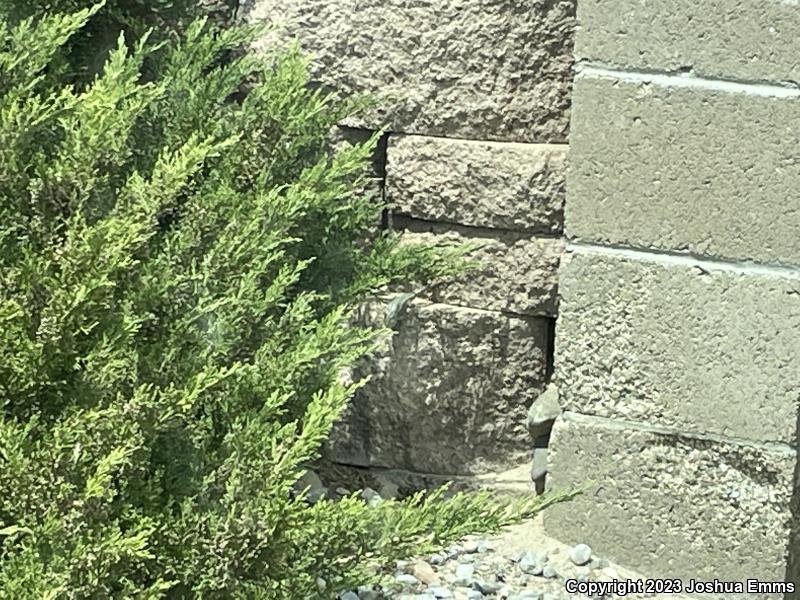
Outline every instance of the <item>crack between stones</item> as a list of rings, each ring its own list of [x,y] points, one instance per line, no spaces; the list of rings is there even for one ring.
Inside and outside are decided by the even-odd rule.
[[[399,214],[393,214],[393,224],[395,228],[407,230],[412,233],[458,233],[466,237],[477,237],[496,238],[500,236],[514,237],[518,239],[528,239],[533,237],[544,239],[562,239],[564,234],[560,231],[543,231],[507,228],[498,228],[461,224],[448,221],[431,220]]]
[[[650,83],[668,87],[709,90],[730,93],[738,93],[754,96],[784,98],[800,98],[800,83],[792,81],[777,82],[764,80],[751,80],[732,78],[717,78],[695,75],[692,70],[679,69],[670,71],[641,69],[627,69],[619,65],[585,60],[575,64],[575,79],[608,78],[633,83]]]
[[[797,449],[788,444],[781,442],[760,442],[748,439],[701,432],[689,432],[666,426],[654,425],[617,418],[585,414],[568,411],[564,411],[559,418],[565,421],[580,424],[592,424],[599,425],[609,430],[620,431],[632,430],[672,438],[710,442],[723,445],[732,445],[757,449],[778,453],[793,457],[797,455]]]
[[[689,252],[625,246],[620,244],[601,244],[581,241],[574,239],[566,241],[566,252],[589,254],[599,254],[669,265],[691,267],[700,267],[710,271],[716,271],[765,276],[775,276],[793,279],[800,279],[800,266],[777,263],[763,263],[746,260],[727,260],[700,255]]]
[[[471,138],[431,133],[423,133],[396,131],[392,131],[391,134],[398,137],[406,137],[429,138],[471,144],[479,144],[495,146],[515,146],[529,148],[545,148],[552,147],[560,149],[566,149],[569,145],[567,140],[547,141],[533,141],[529,142],[512,140],[499,140],[493,139]]]

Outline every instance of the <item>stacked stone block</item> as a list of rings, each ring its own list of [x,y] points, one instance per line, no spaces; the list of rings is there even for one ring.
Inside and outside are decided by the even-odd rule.
[[[373,376],[335,432],[327,451],[328,457],[345,464],[399,470],[431,476],[470,476],[502,471],[530,462],[533,441],[525,419],[529,407],[543,390],[552,370],[552,330],[557,307],[556,272],[562,251],[564,184],[574,10],[574,0],[534,0],[522,3],[508,0],[259,0],[249,7],[249,19],[281,21],[286,27],[265,40],[265,44],[283,43],[287,36],[296,36],[304,49],[312,53],[314,82],[343,95],[368,93],[380,100],[375,108],[342,124],[363,131],[388,130],[385,156],[378,157],[384,171],[383,194],[392,207],[389,222],[408,242],[450,240],[479,245],[475,255],[484,265],[465,279],[434,287],[409,301],[392,321],[396,331],[359,374]],[[388,298],[365,307],[365,320],[384,324]]]
[[[548,532],[569,542],[588,541],[597,552],[656,576],[696,580],[800,582],[798,559],[798,406],[800,402],[800,194],[800,7],[794,2],[640,0],[582,0],[579,9],[566,213],[567,253],[560,270],[560,315],[557,331],[555,376],[565,414],[557,421],[550,446],[550,486],[591,485],[585,495],[544,514]],[[766,594],[744,594],[748,598],[782,597]]]

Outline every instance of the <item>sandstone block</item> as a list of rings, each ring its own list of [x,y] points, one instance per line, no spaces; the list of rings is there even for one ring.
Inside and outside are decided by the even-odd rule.
[[[371,375],[372,379],[353,401],[347,414],[338,424],[326,450],[328,458],[347,464],[403,469],[422,473],[461,475],[496,472],[527,462],[530,455],[526,413],[530,404],[543,388],[546,369],[547,320],[510,317],[492,312],[414,301],[407,307],[392,338],[387,340],[382,350],[365,362],[358,375]],[[380,322],[387,303],[375,302],[366,308],[365,321]]]
[[[430,289],[425,296],[435,302],[492,310],[504,311],[525,315],[553,316],[557,311],[558,266],[564,245],[562,240],[498,234],[494,237],[473,237],[450,231],[445,233],[406,232],[403,236],[408,243],[434,243],[445,240],[449,242],[476,244],[476,250],[470,254],[470,258],[480,262],[480,266],[473,271]]]
[[[288,37],[298,37],[303,48],[315,56],[313,80],[346,95],[368,93],[385,99],[377,108],[348,121],[348,125],[376,129],[387,126],[393,131],[461,137],[518,141],[564,141],[568,128],[571,57],[575,4],[574,0],[536,0],[524,4],[502,0],[253,0],[245,7],[248,20],[278,20],[285,24],[284,34],[265,43],[282,43]]]
[[[701,76],[736,78],[745,80],[800,81],[800,47],[797,40],[800,27],[800,11],[796,2],[775,0],[706,0],[699,2],[692,0],[614,0],[612,8],[605,0],[581,0],[578,9],[578,17],[581,25],[576,41],[576,57],[621,65],[628,68],[654,70],[690,70]]]
[[[797,452],[785,446],[761,447],[658,434],[600,419],[569,414],[557,421],[549,449],[548,488],[575,488],[594,481],[590,490],[569,502],[552,506],[544,514],[546,532],[568,543],[588,543],[597,553],[655,577],[689,579],[745,582],[748,578],[779,582],[798,581],[799,572],[787,571],[797,504],[792,492]],[[781,594],[723,596],[723,598],[781,598]]]
[[[566,145],[558,145],[479,142],[432,137],[399,135],[390,137],[387,164],[387,201],[392,204],[396,214],[432,221],[491,228],[554,233],[562,231],[566,162]]]
[[[568,178],[569,207],[565,216],[568,237],[630,246],[689,252],[729,259],[741,259],[772,263],[800,264],[800,213],[797,209],[797,190],[800,185],[800,160],[797,153],[797,141],[800,137],[800,103],[797,98],[762,96],[690,88],[668,87],[584,76],[576,78]]]
[[[578,249],[565,255],[561,272],[561,300],[555,363],[561,403],[564,410],[735,438],[796,444],[800,390],[796,369],[800,361],[800,277],[692,266],[690,259],[665,263],[627,255],[623,252]]]

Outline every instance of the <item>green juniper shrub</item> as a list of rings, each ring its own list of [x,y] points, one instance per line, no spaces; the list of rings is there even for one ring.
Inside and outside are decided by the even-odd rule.
[[[310,506],[290,492],[306,464],[313,459],[358,384],[345,386],[339,374],[372,347],[377,332],[348,325],[353,306],[380,287],[399,280],[443,276],[457,267],[449,254],[430,247],[400,245],[392,235],[372,233],[379,204],[354,190],[365,188],[365,165],[375,141],[329,156],[325,139],[331,127],[359,105],[335,101],[309,86],[306,60],[293,48],[278,57],[242,51],[264,32],[258,26],[217,29],[199,19],[172,41],[118,40],[99,74],[82,83],[62,68],[71,36],[80,33],[100,7],[19,20],[7,14],[0,17],[0,580],[2,598],[323,598],[372,574],[373,565],[449,542],[468,532],[493,530],[554,500],[499,500],[482,493],[443,499],[440,492],[371,507],[353,498]]]

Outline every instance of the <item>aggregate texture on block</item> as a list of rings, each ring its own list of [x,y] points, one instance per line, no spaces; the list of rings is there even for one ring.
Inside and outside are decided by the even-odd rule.
[[[563,217],[567,147],[562,144],[525,144],[470,141],[422,136],[394,135],[389,137],[386,196],[396,214],[435,222],[454,223],[470,226],[557,234],[563,229]]]
[[[591,485],[587,491],[571,501],[548,508],[544,515],[546,532],[568,543],[588,543],[600,555],[656,577],[703,580],[744,581],[749,578],[778,582],[791,581],[798,575],[786,572],[794,516],[793,481],[797,453],[787,447],[758,447],[652,433],[608,420],[567,414],[556,422],[548,453],[549,488],[562,489]],[[783,594],[745,595],[741,598],[780,598]]]
[[[778,97],[621,81],[609,78],[583,76],[576,78],[567,187],[569,200],[565,226],[567,237],[589,241],[669,251],[682,251],[730,260],[750,260],[762,263],[800,265],[800,215],[797,192],[800,187],[800,157],[797,142],[800,137],[800,97]]]
[[[749,81],[800,82],[800,6],[792,0],[655,0],[580,0],[578,8],[579,31],[575,47],[576,58],[604,62],[630,69],[671,71],[689,71],[700,76]]]
[[[381,349],[362,363],[353,377],[371,376],[372,380],[354,398],[347,412],[336,425],[326,449],[328,459],[345,464],[399,469],[432,474],[463,475],[499,472],[528,462],[530,453],[526,415],[528,407],[544,387],[546,373],[547,319],[509,317],[495,312],[455,307],[415,300],[409,303],[398,319],[393,335],[385,340]],[[364,306],[361,322],[376,325],[383,321],[387,303],[376,300]]]
[[[418,243],[431,244],[444,243],[473,245],[474,249],[467,257],[477,263],[477,267],[473,270],[431,287],[420,295],[434,302],[533,316],[554,316],[557,312],[558,267],[565,243],[559,239],[495,233],[495,237],[483,237],[469,236],[452,231],[442,232],[403,232],[403,242],[411,244]]]
[[[386,127],[393,131],[470,138],[515,141],[563,141],[567,135],[575,6],[575,0],[534,0],[522,3],[513,0],[255,0],[247,3],[243,11],[251,21],[274,21],[283,27],[264,41],[265,45],[284,45],[288,38],[298,37],[302,48],[314,56],[312,80],[345,96],[367,93],[380,99],[377,106],[348,120],[346,124],[371,129]]]
[[[673,264],[587,250],[566,252],[560,273],[560,311],[555,361],[561,407],[568,411],[673,428],[687,432],[715,434],[746,440],[797,444],[800,383],[797,366],[800,361],[800,277],[715,269],[679,262]]]

